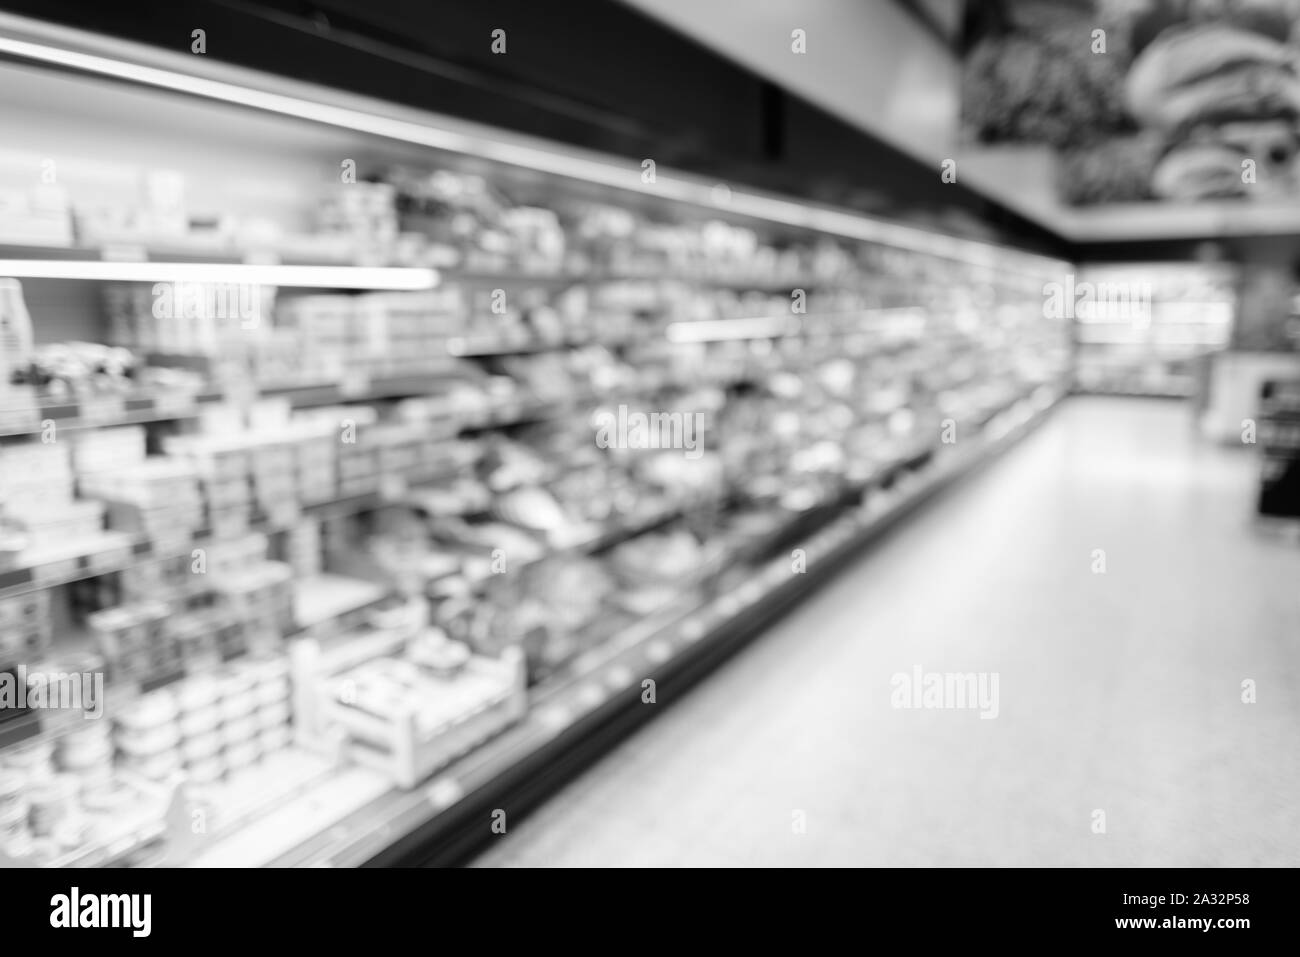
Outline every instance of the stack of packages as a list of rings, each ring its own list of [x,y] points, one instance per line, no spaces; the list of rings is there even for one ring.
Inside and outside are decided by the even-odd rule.
[[[376,441],[383,435],[375,429],[378,418],[376,410],[368,405],[317,410],[303,420],[323,429],[330,428],[337,457],[337,495],[344,498],[372,493],[379,488],[380,475]]]
[[[13,244],[51,246],[71,246],[73,241],[71,209],[66,191],[61,187],[51,184],[42,184],[26,189],[0,189],[0,241]]]
[[[299,420],[292,425],[296,484],[298,501],[305,505],[329,501],[338,495],[337,484],[338,433],[334,424]]]
[[[178,773],[181,768],[178,710],[173,696],[161,690],[144,696],[129,707],[121,709],[114,715],[114,742],[120,755],[120,765],[123,769],[146,778],[163,781]]]
[[[384,483],[401,491],[407,482],[422,480],[433,476],[426,474],[426,461],[424,436],[418,426],[410,423],[399,422],[376,425],[366,430],[366,441],[374,446],[382,487]]]
[[[453,286],[427,292],[375,293],[354,297],[355,311],[352,323],[364,347],[356,355],[363,356],[372,376],[396,376],[427,373],[438,374],[451,371],[456,363],[446,347],[446,339],[461,334],[464,324],[464,296],[459,288]]]
[[[357,344],[352,334],[354,306],[352,297],[335,295],[305,295],[286,300],[279,305],[276,316],[276,330],[292,337],[297,349],[298,360],[292,376],[278,381],[308,383],[341,381],[351,358],[356,355]]]
[[[60,737],[57,746],[57,763],[62,771],[75,775],[78,779],[82,793],[90,794],[108,789],[112,785],[114,773],[114,751],[110,730],[106,722],[95,722]]]
[[[79,433],[72,449],[81,495],[107,503],[111,527],[148,540],[156,553],[175,553],[185,550],[195,533],[203,528],[204,518],[197,474],[189,463],[165,457],[147,457],[144,430],[138,426]]]
[[[194,536],[204,528],[204,511],[197,470],[189,463],[167,457],[149,457],[135,464],[83,475],[79,483],[84,494],[108,503],[111,527],[148,540],[159,554],[185,551]]]
[[[331,190],[322,196],[317,218],[319,230],[327,234],[340,234],[350,238],[354,256],[361,262],[382,264],[390,260],[399,230],[395,187],[388,183],[364,182],[345,183],[341,188]]]
[[[267,539],[259,534],[209,543],[180,559],[150,563],[132,572],[132,586],[122,588],[124,603],[88,614],[87,623],[114,679],[145,682],[208,667],[251,650],[266,651],[278,649],[285,635],[292,630],[292,569],[287,565],[266,560]],[[148,582],[154,583],[154,590],[141,592]]]
[[[564,267],[566,254],[566,235],[557,215],[553,210],[537,207],[519,206],[503,211],[500,224],[513,241],[514,264],[523,272],[549,274],[561,271]]]
[[[208,435],[167,437],[164,448],[168,456],[190,464],[196,471],[206,511],[205,526],[215,537],[230,537],[246,533],[251,519],[252,493],[249,477],[249,456],[245,444],[237,439]]]
[[[45,653],[50,647],[53,637],[49,591],[38,590],[0,599],[0,669],[29,661]]]
[[[119,776],[114,761],[115,745],[106,722],[86,725],[83,729],[61,736],[56,744],[47,740],[5,750],[0,769],[0,850],[25,864],[43,866],[60,855],[82,848],[91,840],[104,840],[121,831],[124,823],[161,818],[166,806],[153,795],[145,794]]]
[[[305,517],[287,532],[284,558],[293,571],[295,579],[311,578],[320,574],[323,570],[323,542],[320,522]]]
[[[188,782],[201,785],[213,784],[287,747],[291,739],[290,686],[286,659],[279,655],[233,664],[219,671],[186,678],[166,688],[143,695],[116,717],[115,739],[125,767],[145,777],[161,781],[182,770]]]
[[[70,545],[79,540],[93,537],[103,529],[104,507],[100,502],[79,501],[74,498],[74,472],[68,444],[55,442],[47,444],[32,442],[0,447],[0,511],[26,525],[32,549]]]
[[[463,332],[463,296],[456,287],[426,292],[375,293],[358,296],[309,295],[283,300],[276,314],[276,332],[291,337],[297,348],[297,367],[292,380],[305,383],[338,382],[351,376],[365,379],[403,375],[451,373],[457,362],[447,349],[446,340]]]
[[[113,284],[105,285],[105,303],[110,323],[109,341],[165,366],[178,360],[204,374],[210,381],[237,380],[253,375],[263,353],[274,348],[269,344],[276,293],[275,287],[201,283]]]
[[[277,430],[253,434],[249,459],[253,495],[260,517],[273,527],[282,528],[292,524],[299,516],[299,501],[297,495],[297,458],[293,444],[284,433]]]
[[[191,564],[191,598],[182,611],[170,621],[169,636],[178,646],[187,671],[201,670],[244,653],[252,646],[276,647],[288,624],[282,608],[287,601],[284,570],[277,567],[268,574],[263,569],[268,542],[263,535],[248,535],[207,541]],[[269,574],[260,597],[255,584],[253,601],[246,600],[240,579],[245,572],[250,575]]]
[[[88,480],[93,483],[95,475],[138,464],[146,458],[146,437],[144,427],[132,426],[79,432],[75,437],[72,455],[78,477],[83,483]]]
[[[29,823],[34,839],[43,843],[48,841],[56,843],[61,849],[74,847],[81,843],[84,835],[84,821],[77,812],[78,789],[75,780],[66,775],[52,774],[47,778],[37,781],[28,792],[30,802]]]
[[[208,582],[219,603],[243,627],[245,645],[250,650],[263,652],[278,649],[285,635],[293,630],[293,570],[288,564],[267,560],[267,539],[261,535],[250,535],[240,539],[210,543],[208,550]]]
[[[132,679],[144,681],[154,677],[175,673],[181,663],[178,644],[170,640],[168,621],[172,608],[164,601],[147,599],[98,611],[87,616],[87,621],[99,651],[104,657],[113,680]]]
[[[317,415],[286,424],[275,424],[256,430],[222,435],[202,434],[168,438],[163,445],[168,455],[193,464],[199,476],[207,515],[207,526],[215,537],[222,538],[244,534],[252,521],[263,521],[275,528],[288,528],[299,519],[301,505],[331,501],[338,493],[335,479],[337,451],[340,441],[340,425]],[[357,415],[356,409],[349,409],[341,415]]]
[[[184,598],[193,592],[193,559],[189,553],[179,553],[132,564],[118,572],[116,578],[117,590],[114,596],[122,603],[134,603],[150,598],[169,601]]]

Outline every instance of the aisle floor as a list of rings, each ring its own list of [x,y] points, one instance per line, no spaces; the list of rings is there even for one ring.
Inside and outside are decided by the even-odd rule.
[[[1210,447],[1194,437],[1186,405],[1156,400],[1075,397],[1005,456],[931,503],[683,698],[665,711],[535,813],[515,822],[477,862],[482,866],[993,865],[1152,866],[1300,865],[1300,544],[1258,528],[1251,513],[1258,465],[1251,451]],[[998,674],[998,715],[987,721],[975,710],[894,708],[892,677],[924,671]],[[1242,701],[1245,680],[1255,681],[1255,704]]]

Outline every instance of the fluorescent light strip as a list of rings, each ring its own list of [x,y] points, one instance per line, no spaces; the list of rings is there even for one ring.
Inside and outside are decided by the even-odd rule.
[[[259,265],[252,264],[127,262],[82,260],[0,260],[0,276],[34,279],[58,279],[141,282],[196,282],[339,289],[410,291],[432,289],[440,278],[435,270],[419,268],[328,266]]]
[[[730,212],[761,219],[915,251],[966,263],[1040,275],[1046,269],[1063,270],[1067,264],[1047,257],[862,216],[809,206],[798,202],[731,190],[716,190],[714,186],[659,173],[653,185],[641,182],[641,165],[633,160],[624,165],[443,130],[427,125],[209,79],[7,37],[0,37],[0,53],[116,78],[465,155]]]
[[[801,321],[795,316],[678,322],[670,323],[666,329],[666,337],[670,342],[679,343],[770,338],[782,337],[798,333],[801,328]]]

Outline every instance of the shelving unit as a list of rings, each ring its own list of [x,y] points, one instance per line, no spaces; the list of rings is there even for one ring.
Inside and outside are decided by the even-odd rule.
[[[393,791],[342,820],[329,840],[317,839],[269,862],[269,867],[454,866],[469,860],[491,837],[481,823],[494,807],[509,806],[514,814],[524,814],[649,716],[641,701],[641,677],[653,676],[664,694],[679,694],[790,608],[831,579],[849,558],[945,486],[971,472],[1032,430],[1055,405],[1060,396],[1047,393],[1012,404],[989,420],[1011,416],[992,429],[988,440],[921,472],[911,485],[884,502],[883,493],[899,478],[896,472],[860,487],[832,513],[807,529],[806,551],[815,556],[804,575],[791,574],[788,554],[764,560],[766,548],[728,555],[727,563],[745,564],[747,573],[742,584],[661,610],[606,643],[608,651],[538,691],[528,718],[519,726],[457,762],[417,791]]]
[[[350,225],[315,237],[296,222],[257,244],[195,231],[136,243],[0,244],[0,276],[23,278],[41,347],[47,326],[99,342],[126,329],[144,368],[183,369],[195,386],[166,392],[116,382],[78,390],[25,387],[0,394],[0,450],[35,450],[50,427],[72,447],[105,429],[142,428],[150,464],[165,464],[193,486],[202,520],[182,523],[186,494],[133,504],[168,535],[112,527],[63,545],[0,554],[0,601],[56,591],[71,620],[128,607],[144,567],[201,550],[227,569],[202,580],[149,586],[187,616],[197,595],[236,617],[248,648],[223,662],[196,656],[147,681],[114,675],[109,720],[128,730],[136,708],[196,695],[206,679],[280,662],[310,646],[361,668],[358,680],[415,666],[414,649],[435,627],[471,646],[476,662],[518,661],[530,684],[470,732],[454,718],[444,734],[392,736],[411,761],[356,762],[320,743],[346,727],[402,728],[409,710],[361,718],[344,694],[321,709],[321,675],[299,669],[291,682],[297,741],[280,756],[302,772],[259,802],[255,776],[275,767],[227,757],[248,743],[222,744],[223,784],[206,783],[227,825],[200,851],[161,821],[74,857],[79,861],[141,863],[162,839],[167,862],[352,863],[457,857],[468,849],[467,814],[487,795],[521,788],[535,798],[600,743],[621,732],[641,674],[696,675],[817,584],[850,551],[1033,426],[1066,388],[1068,325],[1043,320],[1042,284],[1065,273],[1066,263],[779,197],[731,189],[661,169],[652,190],[619,158],[598,156],[265,77],[0,17],[0,56],[86,89],[85,112],[122,110],[114,97],[148,94],[196,112],[237,109],[283,121],[286,170],[258,169],[282,184],[301,173],[304,128],[316,151],[368,139],[375,182],[302,184],[285,218],[326,206]],[[256,330],[227,330],[209,315],[179,317],[180,347],[152,348],[146,315],[107,328],[85,286],[158,282],[248,283],[275,294],[275,307]],[[593,413],[617,406],[695,417],[709,453],[698,467],[686,450],[596,440]],[[295,850],[271,843],[264,857],[237,834],[328,791],[331,823]],[[471,211],[441,196],[418,216],[397,217],[395,190],[418,207],[436,169],[469,188],[485,176],[508,202]],[[252,564],[289,567],[290,623],[268,624],[265,596],[228,592],[237,572]],[[620,560],[646,572],[641,598],[674,598],[645,616],[618,604]],[[480,575],[491,536],[535,546]],[[173,181],[149,170],[150,119],[140,116],[138,149],[151,196]],[[53,652],[93,650],[84,631],[60,621]],[[187,811],[207,754],[193,761],[169,814]],[[795,540],[814,557],[809,575],[792,575],[782,547]],[[107,200],[66,187],[78,223]],[[324,452],[294,427],[323,420],[332,431]],[[233,448],[175,451],[174,439],[229,439]],[[441,225],[457,213],[478,230],[449,239]],[[458,509],[426,507],[456,497],[458,483],[473,487]],[[223,732],[242,722],[233,690]],[[213,519],[237,511],[236,535]],[[65,731],[49,726],[40,739],[60,742]],[[91,473],[73,463],[79,493]],[[174,641],[165,622],[150,640]],[[325,729],[304,719],[324,711]]]

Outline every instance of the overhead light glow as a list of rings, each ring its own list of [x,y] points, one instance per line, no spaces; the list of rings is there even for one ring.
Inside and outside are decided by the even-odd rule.
[[[230,264],[215,263],[131,262],[85,260],[0,260],[0,276],[30,279],[62,279],[99,281],[224,283],[229,284],[338,289],[409,291],[432,289],[438,284],[439,276],[435,270],[420,268]]]

